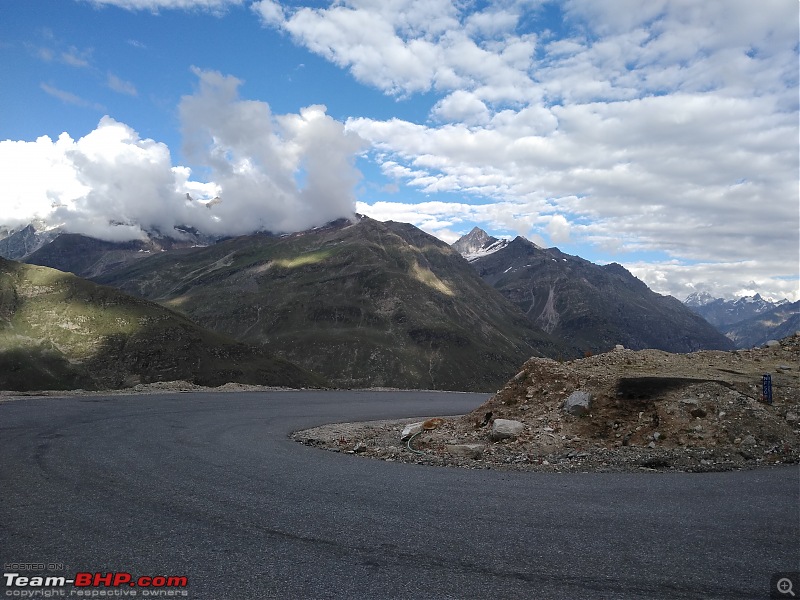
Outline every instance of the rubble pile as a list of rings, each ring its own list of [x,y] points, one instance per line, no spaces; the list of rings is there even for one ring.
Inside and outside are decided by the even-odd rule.
[[[604,354],[566,362],[534,357],[525,363],[519,373],[484,404],[465,416],[438,419],[435,427],[419,427],[415,435],[402,433],[415,421],[343,424],[295,433],[295,439],[306,444],[393,461],[477,468],[553,471],[620,471],[647,470],[716,471],[800,462],[800,338],[797,334],[756,349],[730,352],[706,351],[676,355],[654,350],[633,351],[620,348]],[[771,381],[772,403],[765,401],[764,375]]]

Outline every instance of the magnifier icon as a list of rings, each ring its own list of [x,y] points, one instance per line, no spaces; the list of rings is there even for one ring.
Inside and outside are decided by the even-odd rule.
[[[797,595],[793,592],[793,585],[792,581],[788,578],[782,578],[777,581],[776,586],[777,590],[782,594],[787,595],[794,597]]]

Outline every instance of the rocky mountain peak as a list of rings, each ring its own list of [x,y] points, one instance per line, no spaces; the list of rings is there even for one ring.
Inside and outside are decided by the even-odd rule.
[[[688,296],[683,303],[689,307],[696,307],[703,306],[709,304],[713,302],[717,299],[712,296],[709,292],[705,291],[698,292],[694,292]]]
[[[507,246],[509,242],[504,239],[499,239],[493,236],[476,226],[467,234],[452,244],[451,247],[461,254],[465,258],[470,261],[494,252]]]

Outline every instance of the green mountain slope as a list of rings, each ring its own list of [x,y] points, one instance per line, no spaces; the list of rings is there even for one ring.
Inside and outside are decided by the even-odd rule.
[[[286,361],[270,356],[262,348],[245,345],[196,325],[183,316],[158,305],[50,268],[22,264],[0,258],[0,389],[27,390],[84,388],[89,389],[119,388],[142,383],[180,379],[211,386],[232,382],[290,386],[307,386],[321,381]]]
[[[195,322],[243,341],[263,343],[268,349],[344,387],[386,386],[410,388],[492,390],[510,377],[520,362],[533,355],[557,356],[565,352],[558,342],[528,322],[519,310],[479,278],[473,268],[446,244],[409,225],[378,222],[364,217],[354,224],[342,222],[327,227],[282,237],[255,235],[232,239],[204,248],[178,250],[151,257],[101,277],[99,281],[162,303],[189,316]]]

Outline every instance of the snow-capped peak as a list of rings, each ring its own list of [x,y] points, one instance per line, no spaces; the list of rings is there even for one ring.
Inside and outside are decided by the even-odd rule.
[[[705,291],[701,291],[699,292],[695,292],[691,294],[685,299],[684,304],[691,307],[694,306],[694,307],[703,306],[709,304],[713,302],[717,299],[712,296],[709,292]]]
[[[456,250],[470,262],[482,257],[500,250],[508,245],[508,240],[495,238],[478,227],[474,227],[471,231],[452,244],[452,247]]]

